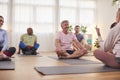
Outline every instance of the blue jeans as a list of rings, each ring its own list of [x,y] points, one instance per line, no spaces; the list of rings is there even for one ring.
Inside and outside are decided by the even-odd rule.
[[[25,49],[27,47],[21,40],[19,45],[21,49]],[[40,45],[37,43],[32,47],[36,50],[38,49]]]
[[[30,47],[30,48],[21,41],[19,45],[22,50],[23,54],[28,54],[25,52],[29,52],[31,54],[36,54],[36,50],[38,49],[40,45],[37,43],[32,47]]]

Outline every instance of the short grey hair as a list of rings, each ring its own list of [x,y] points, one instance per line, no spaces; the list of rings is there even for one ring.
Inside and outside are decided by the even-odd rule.
[[[69,23],[69,21],[68,20],[64,20],[61,22],[61,26],[62,28],[62,24],[65,23]]]

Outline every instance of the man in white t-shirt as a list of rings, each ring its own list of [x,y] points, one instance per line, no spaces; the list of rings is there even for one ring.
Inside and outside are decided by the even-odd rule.
[[[56,43],[55,41],[56,45],[56,52],[58,56],[58,58],[67,58],[65,59],[74,58],[78,58],[82,56],[87,53],[87,51],[79,42],[76,37],[74,33],[70,32],[69,32],[68,28],[69,30],[69,24],[68,20],[65,20],[61,22],[61,25],[62,31],[58,32],[56,36]],[[74,45],[75,46],[77,50],[74,50],[72,46],[73,43]]]

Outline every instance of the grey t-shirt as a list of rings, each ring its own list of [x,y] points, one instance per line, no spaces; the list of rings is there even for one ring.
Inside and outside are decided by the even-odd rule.
[[[84,38],[84,36],[83,35],[79,33],[80,34],[75,34],[76,36],[78,41],[81,42]]]

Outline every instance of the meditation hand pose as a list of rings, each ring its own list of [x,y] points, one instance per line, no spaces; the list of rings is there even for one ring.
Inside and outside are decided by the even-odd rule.
[[[87,53],[87,51],[81,44],[81,42],[80,44],[76,37],[74,33],[68,31],[69,25],[69,24],[68,20],[65,20],[61,22],[61,25],[62,31],[58,32],[56,36],[56,43],[55,41],[56,49],[56,53],[58,57],[59,58],[63,58],[67,59],[72,58],[78,58],[82,56]],[[74,50],[72,45],[74,44],[74,47],[77,49],[75,50]]]
[[[15,53],[16,49],[17,48],[13,47],[8,48],[8,35],[6,31],[5,30],[1,28],[4,22],[4,20],[3,16],[0,16],[0,60],[5,60],[6,58],[6,60],[11,58],[11,56]]]

